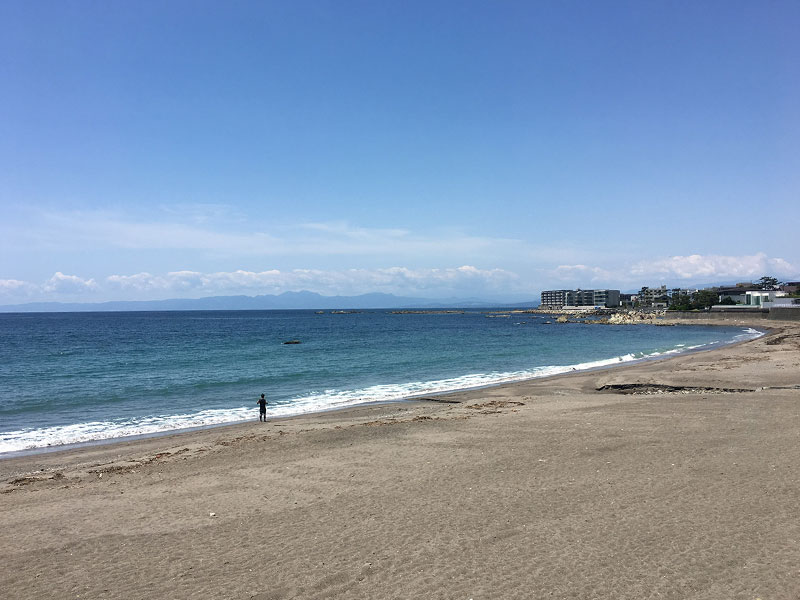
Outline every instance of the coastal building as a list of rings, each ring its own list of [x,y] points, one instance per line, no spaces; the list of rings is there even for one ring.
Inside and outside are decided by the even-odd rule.
[[[620,290],[601,289],[599,290],[592,290],[593,294],[593,302],[595,306],[603,306],[608,308],[620,306]]]
[[[620,306],[626,308],[631,308],[637,300],[637,296],[634,294],[626,294],[620,293]]]
[[[618,307],[620,304],[620,291],[607,289],[587,289],[565,290],[545,290],[541,292],[541,301],[540,308],[548,310],[559,310],[565,307]]]
[[[692,297],[699,291],[698,289],[682,288],[673,288],[668,291],[668,295],[670,299],[674,298],[678,296],[687,296]]]
[[[734,287],[722,287],[717,290],[720,303],[727,298],[738,304],[745,304],[746,298],[746,292],[752,288],[738,286]]]
[[[642,287],[636,298],[640,306],[655,307],[665,307],[672,304],[673,299],[684,296],[693,297],[698,291],[697,289],[683,288],[668,288],[665,284],[658,287]]]
[[[666,307],[669,303],[670,298],[669,291],[665,285],[661,285],[659,288],[643,286],[638,294],[637,300],[640,306],[659,307]]]
[[[572,292],[569,290],[546,290],[541,292],[540,308],[551,310],[555,310],[563,308],[567,303],[567,295]]]
[[[781,297],[787,294],[784,292],[772,290],[753,290],[746,292],[745,305],[760,306],[774,302],[777,297]]]
[[[727,298],[739,305],[752,306],[760,306],[774,302],[776,298],[782,297],[786,295],[785,291],[772,290],[752,289],[737,286],[733,288],[720,288],[718,291],[719,301],[721,302]]]

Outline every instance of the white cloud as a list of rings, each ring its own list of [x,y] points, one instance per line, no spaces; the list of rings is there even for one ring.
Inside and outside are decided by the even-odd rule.
[[[457,230],[437,230],[425,232],[414,232],[401,228],[365,228],[343,221],[284,224],[265,223],[252,219],[213,218],[217,207],[212,206],[205,212],[186,209],[163,210],[159,217],[163,221],[143,220],[125,214],[103,211],[87,211],[38,213],[26,234],[28,247],[60,252],[90,249],[95,252],[110,252],[166,251],[166,255],[174,251],[193,251],[216,257],[290,257],[298,259],[342,256],[371,259],[378,257],[410,263],[436,256],[439,260],[462,261],[507,255],[524,256],[537,252],[548,252],[547,248],[535,249],[528,243],[515,239],[471,235]]]
[[[613,279],[612,273],[605,269],[598,267],[593,267],[581,264],[575,265],[561,265],[556,268],[553,274],[557,279],[567,282],[578,281],[596,282],[599,281],[609,281]]]
[[[597,284],[623,288],[683,281],[687,283],[711,283],[728,280],[753,280],[766,275],[782,278],[797,276],[800,269],[781,258],[770,258],[764,252],[752,255],[736,256],[714,255],[701,255],[673,256],[639,261],[631,265],[623,265],[610,269],[582,264],[561,265],[549,272],[548,277],[556,282],[578,286]]]
[[[530,296],[542,289],[561,287],[610,287],[622,289],[637,288],[643,285],[712,283],[716,282],[753,280],[766,274],[785,279],[797,278],[800,269],[783,258],[770,257],[763,253],[738,256],[712,255],[685,255],[600,266],[578,262],[545,268],[523,259],[519,273],[503,268],[485,269],[462,263],[458,267],[428,268],[401,266],[378,268],[311,268],[215,271],[179,270],[160,273],[146,272],[113,275],[96,279],[58,272],[42,283],[33,283],[12,278],[0,280],[0,300],[7,304],[33,301],[84,301],[186,298],[220,295],[243,295],[277,294],[287,291],[307,290],[327,295],[354,295],[376,291],[399,295],[429,297],[472,296],[491,298]],[[320,231],[337,230],[345,237],[370,238],[372,230],[362,230],[342,224],[319,224],[308,229]],[[385,245],[388,234],[402,239],[411,234],[399,230],[385,230],[381,235]],[[438,260],[445,262],[448,258],[429,252]],[[455,246],[467,239],[462,237]],[[429,242],[416,240],[421,245]]]
[[[701,255],[675,256],[649,261],[637,262],[631,269],[631,274],[636,277],[656,277],[664,279],[701,279],[711,281],[728,278],[741,279],[750,279],[768,275],[782,277],[795,275],[799,269],[782,258],[771,258],[762,252],[752,255],[736,256],[714,255]]]
[[[112,275],[106,278],[106,281],[112,285],[121,289],[128,290],[144,291],[165,288],[165,279],[157,277],[145,272],[132,275]]]
[[[0,280],[0,300],[11,303],[16,302],[71,299],[88,300],[87,295],[98,291],[99,287],[94,279],[86,279],[73,275],[66,275],[61,272],[56,272],[52,277],[40,284],[13,279]]]
[[[304,223],[299,226],[300,229],[322,233],[328,235],[354,240],[370,240],[377,241],[389,239],[399,239],[409,237],[410,233],[408,230],[397,228],[367,228],[355,226],[346,221]]]
[[[109,288],[132,293],[147,292],[212,294],[233,294],[237,293],[260,294],[302,289],[327,294],[356,294],[378,291],[401,294],[408,294],[429,291],[439,294],[467,291],[471,293],[475,291],[491,292],[511,289],[519,283],[519,277],[514,273],[500,269],[483,270],[467,265],[461,267],[436,269],[412,269],[401,267],[376,269],[321,270],[317,269],[269,270],[258,272],[239,270],[231,272],[204,273],[193,271],[181,271],[158,275],[143,273],[132,275],[113,275],[105,278]]]
[[[42,287],[45,292],[52,293],[77,294],[97,290],[97,285],[94,279],[86,279],[73,275],[66,275],[60,272],[56,272]]]
[[[7,290],[16,290],[32,285],[27,282],[22,281],[13,279],[6,279],[4,280],[0,280],[0,288]]]
[[[166,215],[174,219],[184,220],[199,225],[208,223],[213,224],[219,223],[225,221],[241,223],[247,221],[246,216],[234,207],[229,205],[216,203],[178,203],[169,205],[164,204],[159,206],[159,210]]]
[[[37,286],[28,282],[12,279],[0,279],[0,297],[5,296],[26,296],[37,291]]]
[[[209,272],[187,270],[155,274],[144,272],[133,274],[114,274],[98,281],[58,272],[41,285],[15,280],[0,280],[0,298],[7,303],[35,300],[58,301],[79,299],[89,301],[128,299],[188,298],[218,295],[244,295],[277,294],[287,291],[309,290],[325,295],[354,295],[376,291],[401,295],[422,295],[426,297],[443,297],[452,295],[497,297],[520,288],[522,281],[518,274],[502,269],[481,269],[471,265],[457,267],[418,269],[395,267],[371,269],[344,269],[340,270],[306,269],[250,271],[244,270]]]

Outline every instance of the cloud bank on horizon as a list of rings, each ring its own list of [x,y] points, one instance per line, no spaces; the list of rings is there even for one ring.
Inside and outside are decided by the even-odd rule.
[[[34,301],[102,301],[116,299],[135,300],[202,297],[224,295],[257,295],[306,290],[326,295],[355,295],[376,292],[436,298],[473,295],[483,289],[487,299],[536,299],[537,288],[515,273],[501,269],[483,270],[465,264],[455,268],[412,269],[401,267],[372,269],[322,270],[316,269],[216,272],[177,271],[156,275],[145,272],[128,275],[109,275],[99,281],[58,272],[42,283],[0,279],[0,300],[7,299],[7,303]],[[554,281],[554,287],[609,287],[625,289],[668,282],[676,286],[725,280],[754,281],[765,273],[781,275],[797,272],[797,268],[782,259],[758,254],[749,256],[673,256],[650,263],[639,262],[615,273],[602,268],[583,265],[561,265],[539,276]]]
[[[0,302],[144,300],[307,290],[330,296],[379,292],[435,298],[458,296],[502,300],[535,300],[541,289],[604,287],[635,290],[644,285],[684,285],[753,280],[765,275],[800,280],[800,244],[794,243],[800,220],[800,84],[795,61],[800,54],[800,5],[792,1],[664,4],[435,2],[431,3],[241,3],[231,6],[179,1],[158,5],[11,2],[0,6],[0,141]]]

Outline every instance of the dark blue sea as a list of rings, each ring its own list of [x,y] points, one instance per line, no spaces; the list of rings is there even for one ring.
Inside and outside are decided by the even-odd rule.
[[[761,332],[739,327],[555,324],[552,317],[529,314],[498,316],[477,310],[456,314],[399,314],[378,310],[349,313],[302,311],[229,311],[0,314],[0,453],[34,449],[257,419],[256,398],[263,392],[269,397],[269,417],[303,414],[365,403],[401,400],[422,395],[508,382],[709,348],[756,336]]]

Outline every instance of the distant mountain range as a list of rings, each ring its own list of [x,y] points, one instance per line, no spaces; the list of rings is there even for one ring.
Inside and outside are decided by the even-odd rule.
[[[192,310],[254,310],[311,309],[319,310],[412,308],[417,309],[502,307],[533,307],[539,304],[538,300],[520,303],[503,303],[474,298],[463,298],[431,299],[395,296],[391,294],[373,293],[354,296],[325,296],[308,291],[282,293],[278,295],[240,296],[222,296],[193,299],[175,299],[144,301],[113,301],[97,303],[38,302],[0,306],[0,312],[97,312],[120,311],[169,311]]]

